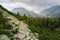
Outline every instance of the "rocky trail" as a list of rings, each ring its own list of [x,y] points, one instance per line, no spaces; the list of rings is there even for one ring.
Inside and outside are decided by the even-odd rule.
[[[20,21],[15,17],[9,14],[5,17],[11,20],[8,21],[14,26],[13,23],[14,23],[19,26],[16,26],[19,28],[18,33],[13,35],[15,36],[13,37],[14,39],[12,40],[38,40],[37,37],[38,39],[38,34],[36,33],[33,34],[30,29],[29,29],[27,24],[22,21]]]

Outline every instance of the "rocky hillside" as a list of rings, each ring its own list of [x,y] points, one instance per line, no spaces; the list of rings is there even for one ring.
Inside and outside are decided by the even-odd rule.
[[[30,29],[29,29],[27,24],[22,21],[18,20],[16,17],[11,14],[10,13],[10,12],[5,9],[1,6],[0,7],[0,11],[4,14],[2,15],[8,19],[8,23],[13,26],[12,29],[13,30],[15,30],[17,27],[19,29],[17,33],[13,35],[15,36],[11,37],[11,39],[16,40],[38,40],[37,37],[38,39],[38,34],[36,33],[32,33]],[[4,35],[0,35],[0,39],[3,40],[10,40],[10,39],[7,35],[3,34]]]
[[[23,22],[24,21],[19,21],[18,19],[11,15],[7,16],[8,19],[12,19],[9,21],[12,23],[16,23],[14,24],[18,25],[19,31],[18,29],[18,33],[14,35],[14,38],[19,38],[21,40],[30,40],[28,39],[35,40],[39,40],[37,39],[38,35],[37,33],[33,34],[31,31],[31,30],[28,29],[28,25]]]

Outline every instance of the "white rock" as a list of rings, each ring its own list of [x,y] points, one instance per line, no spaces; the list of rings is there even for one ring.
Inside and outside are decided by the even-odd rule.
[[[5,35],[0,35],[0,40],[10,40],[10,38],[9,38]]]

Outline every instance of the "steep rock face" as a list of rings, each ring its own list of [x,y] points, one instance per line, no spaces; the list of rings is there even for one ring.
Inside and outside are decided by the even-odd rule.
[[[53,6],[50,8],[46,9],[41,12],[42,16],[44,15],[44,16],[56,18],[60,18],[59,14],[60,16],[60,5],[55,5],[57,6]]]

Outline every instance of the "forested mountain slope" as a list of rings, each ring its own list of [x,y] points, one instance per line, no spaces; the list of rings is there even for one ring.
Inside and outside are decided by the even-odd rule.
[[[5,35],[7,35],[9,37],[9,40],[12,40],[13,39],[13,40],[17,38],[17,39],[20,39],[20,40],[29,40],[29,39],[32,39],[33,40],[33,39],[36,40],[36,39],[38,40],[36,36],[38,36],[36,35],[36,36],[33,34],[30,29],[28,28],[28,25],[22,21],[18,20],[18,18],[14,16],[15,14],[14,14],[11,12],[2,7],[0,4],[0,14],[2,14],[2,17],[6,18],[7,22],[5,22],[5,20],[2,20],[7,24],[5,24],[6,25],[6,27],[4,25],[3,28],[1,28],[2,26],[0,25],[1,26],[0,29],[1,29],[0,34],[1,36],[0,37],[1,40],[3,40],[5,38],[5,40],[8,40],[8,38]],[[0,19],[3,19],[0,17]],[[7,30],[5,31],[5,30]],[[1,23],[1,22],[0,22]],[[9,25],[8,25],[9,24]],[[8,25],[8,26],[7,25]],[[4,31],[3,31],[4,30]],[[2,35],[3,34],[3,35]],[[4,37],[3,36],[4,36]]]
[[[51,17],[31,17],[31,16],[28,16],[28,17],[26,15],[23,15],[24,16],[20,15],[19,13],[15,14],[15,13],[10,12],[10,11],[7,10],[1,6],[0,6],[0,34],[1,36],[0,36],[0,40],[2,38],[4,39],[4,37],[5,37],[5,39],[9,40],[8,39],[10,39],[13,40],[16,39],[16,40],[60,40],[60,18],[51,18]],[[6,37],[9,37],[9,38],[6,38]],[[6,34],[7,36],[5,36]],[[4,34],[4,35],[1,34]],[[4,36],[4,37],[3,36]]]
[[[44,15],[44,18],[46,16],[47,17],[56,18],[60,18],[60,5],[56,5],[54,6],[53,6],[49,8],[45,9],[41,12],[42,16]]]

